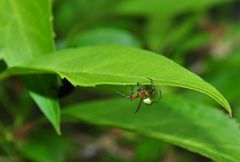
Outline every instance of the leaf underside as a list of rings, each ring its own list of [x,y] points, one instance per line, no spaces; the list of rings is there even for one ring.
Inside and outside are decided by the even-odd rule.
[[[60,51],[53,54],[40,57],[33,60],[17,66],[17,67],[10,69],[3,75],[17,74],[18,73],[22,74],[32,72],[42,72],[57,73],[63,78],[67,78],[73,85],[86,86],[91,86],[107,84],[116,85],[130,85],[135,84],[138,82],[142,82],[142,84],[151,84],[147,77],[153,79],[155,85],[160,85],[182,87],[198,91],[206,94],[214,99],[219,103],[231,114],[231,107],[223,95],[212,86],[201,78],[195,74],[182,67],[164,56],[147,51],[129,47],[117,46],[96,46],[94,47],[85,47]]]

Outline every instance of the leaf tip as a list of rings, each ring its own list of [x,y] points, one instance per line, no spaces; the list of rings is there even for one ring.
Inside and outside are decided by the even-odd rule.
[[[231,118],[232,116],[232,112],[230,108],[229,115]]]
[[[224,106],[227,111],[228,112],[230,117],[232,117],[232,110],[230,105],[228,104]]]
[[[229,103],[227,101],[227,105],[225,106],[227,111],[228,111],[230,117],[232,117],[232,109]]]
[[[60,137],[61,135],[61,130],[60,126],[54,126],[54,128],[56,132]]]

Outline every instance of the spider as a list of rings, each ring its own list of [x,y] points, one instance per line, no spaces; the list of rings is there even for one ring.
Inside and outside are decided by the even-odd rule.
[[[141,86],[143,85],[139,82],[137,82],[137,84],[138,88],[136,93],[134,93],[134,88],[135,88],[132,84],[131,87],[131,94],[128,96],[121,93],[117,91],[116,92],[121,95],[130,99],[130,100],[134,100],[139,97],[140,99],[140,101],[137,108],[135,112],[136,113],[138,112],[140,108],[142,103],[144,103],[148,105],[150,105],[154,102],[155,102],[156,93],[155,86],[153,83],[153,80],[150,78],[146,78],[149,79],[151,81],[151,85]],[[161,99],[162,97],[161,90],[159,90],[160,96],[158,99]]]

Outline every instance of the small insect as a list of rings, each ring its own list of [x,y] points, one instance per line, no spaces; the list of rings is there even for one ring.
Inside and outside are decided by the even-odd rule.
[[[132,84],[131,87],[131,94],[128,96],[117,91],[116,92],[121,95],[130,99],[130,100],[134,100],[139,97],[140,99],[140,101],[137,108],[135,112],[136,113],[138,112],[140,108],[142,103],[144,103],[148,105],[150,105],[154,102],[156,101],[156,94],[155,85],[153,84],[153,80],[150,78],[146,78],[149,79],[151,81],[151,85],[147,85],[143,86],[142,85],[140,82],[137,82],[137,84],[138,88],[136,92],[134,94],[134,88],[135,88]],[[159,95],[160,95],[158,99],[158,100],[162,98],[161,90],[159,90]]]

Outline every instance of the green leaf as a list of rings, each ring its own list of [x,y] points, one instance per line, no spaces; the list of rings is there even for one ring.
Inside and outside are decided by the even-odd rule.
[[[146,78],[148,77],[152,79],[156,85],[176,86],[195,90],[207,94],[219,103],[231,114],[231,107],[225,98],[212,86],[198,76],[165,57],[148,51],[128,47],[114,46],[97,46],[95,47],[86,47],[75,49],[64,50],[51,55],[48,55],[38,58],[14,68],[10,69],[1,75],[0,78],[11,74],[37,72],[50,72],[59,74],[63,78],[68,79],[73,85],[86,86],[91,86],[107,84],[112,85],[128,85],[135,84],[140,81],[144,84],[150,84],[150,81]]]
[[[160,1],[150,0],[133,0],[131,1],[124,1],[119,5],[117,6],[118,12],[123,14],[132,15],[155,16],[157,15],[165,17],[166,16],[171,16],[176,15],[180,13],[187,12],[196,11],[200,11],[208,8],[214,5],[217,5],[231,2],[232,0],[210,0],[212,1],[206,0],[202,0],[197,2],[195,1],[190,0],[186,0],[182,3],[181,3],[177,0]]]
[[[4,60],[7,63],[8,67],[12,67],[28,60],[44,54],[50,53],[54,51],[53,33],[51,23],[51,1],[47,0],[36,1],[28,0],[0,0],[0,7],[1,11],[0,18],[0,29],[1,41],[0,39],[1,56]],[[60,133],[59,120],[60,116],[58,103],[54,97],[49,95],[48,91],[52,88],[46,83],[51,82],[55,82],[51,80],[46,76],[42,75],[40,76],[36,76],[24,77],[24,82],[26,86],[30,91],[31,95],[45,115],[51,122],[58,133]],[[40,84],[43,89],[39,91],[34,91]],[[35,83],[30,85],[29,82]],[[48,96],[44,95],[48,93]],[[48,114],[53,114],[51,116]]]
[[[164,98],[157,103],[150,106],[146,105],[142,105],[141,109],[136,115],[134,112],[138,103],[122,99],[115,99],[91,102],[92,103],[80,104],[71,106],[64,109],[62,117],[73,119],[76,119],[94,124],[108,126],[117,127],[133,131],[151,137],[163,140],[170,143],[201,154],[214,160],[224,162],[240,162],[240,140],[238,137],[240,136],[239,125],[232,119],[225,115],[217,109],[198,103],[189,101],[188,99],[175,96],[164,96]]]
[[[4,58],[8,65],[9,66],[13,66],[17,64],[21,63],[27,60],[43,54],[46,54],[54,50],[53,35],[50,19],[51,17],[51,1],[47,0],[36,1],[26,0],[19,1],[15,0],[7,1],[9,0],[0,0],[1,7],[0,22],[0,26],[1,40],[0,44],[3,49],[4,47]]]
[[[99,29],[94,29],[83,32],[81,32],[75,36],[67,42],[67,45],[71,47],[85,46],[96,45],[122,45],[136,47],[140,47],[140,44],[136,38],[130,33],[126,31],[118,29],[110,28],[97,28]]]

